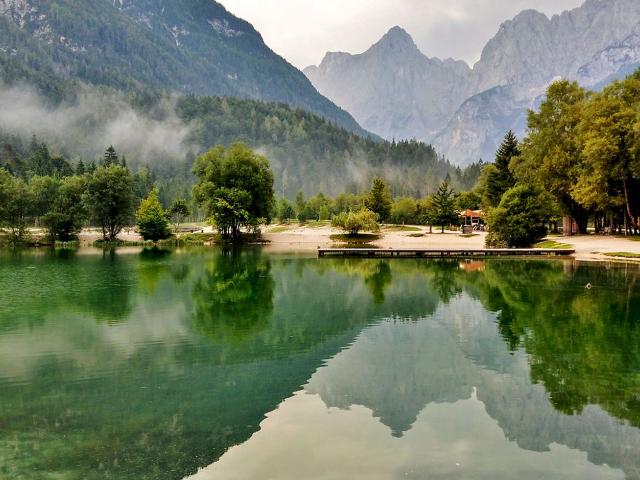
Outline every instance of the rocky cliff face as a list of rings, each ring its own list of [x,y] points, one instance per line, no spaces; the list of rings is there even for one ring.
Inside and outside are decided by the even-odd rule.
[[[472,96],[463,103],[446,125],[431,141],[438,152],[445,155],[452,163],[462,165],[469,163],[469,159],[475,160],[492,161],[498,145],[505,133],[511,128],[520,139],[524,135],[528,108],[533,108],[533,101],[529,99],[527,95],[520,95],[513,86],[498,86]]]
[[[594,55],[625,40],[640,23],[640,3],[636,0],[588,0],[583,6],[551,18],[532,10],[522,12],[512,20],[505,22],[484,49],[480,61],[474,66],[475,88],[479,92],[499,85],[513,84],[522,87],[539,87],[559,76],[576,79],[580,68],[591,61]],[[584,78],[587,85],[595,83],[601,79]]]
[[[472,70],[462,61],[431,59],[420,52],[411,37],[402,28],[394,27],[382,39],[363,54],[329,53],[319,67],[309,67],[305,72],[317,89],[358,118],[363,127],[386,138],[424,138],[434,135],[451,116],[455,110],[470,93],[467,78]]]
[[[506,130],[510,128],[523,134],[526,126],[526,109],[531,107],[551,82],[559,78],[578,80],[586,87],[596,89],[627,74],[640,64],[640,0],[587,0],[581,7],[550,18],[534,10],[523,11],[513,19],[505,22],[483,50],[480,61],[471,69],[460,61],[431,59],[421,54],[407,33],[396,27],[368,51],[360,55],[329,54],[319,66],[307,69],[305,73],[320,91],[352,114],[366,128],[387,138],[416,138],[432,142],[452,161],[464,165],[479,159],[490,160]]]

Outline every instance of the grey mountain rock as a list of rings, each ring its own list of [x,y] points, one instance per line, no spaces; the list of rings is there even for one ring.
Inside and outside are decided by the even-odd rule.
[[[640,64],[640,0],[587,0],[582,6],[550,18],[534,10],[526,10],[501,25],[498,32],[483,49],[480,59],[471,70],[465,63],[426,57],[417,48],[409,35],[396,26],[369,50],[359,55],[329,53],[319,66],[305,69],[305,73],[320,92],[351,113],[365,128],[386,138],[415,138],[431,142],[454,163],[465,165],[482,158],[490,161],[506,130],[511,129],[523,135],[526,125],[526,110],[533,105],[551,82],[560,78],[580,81],[585,87],[597,89],[629,73]]]
[[[444,122],[453,114],[458,104],[470,94],[466,80],[471,70],[465,63],[460,61],[432,59],[421,53],[409,35],[402,28],[395,27],[367,51],[359,55],[351,55],[347,53],[329,53],[319,67],[309,67],[304,71],[318,90],[358,118],[361,125],[366,129],[377,133],[386,138],[423,138],[436,133]],[[451,103],[452,98],[460,101]]]
[[[519,95],[517,90],[511,86],[498,86],[485,91],[471,97],[464,102],[443,129],[432,140],[434,147],[454,164],[467,164],[469,159],[481,159],[485,161],[492,161],[498,144],[507,130],[512,129],[520,139],[524,135],[528,108],[533,108],[533,101],[525,95]]]

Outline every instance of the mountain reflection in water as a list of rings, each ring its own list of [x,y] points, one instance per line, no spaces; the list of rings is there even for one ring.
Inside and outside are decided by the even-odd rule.
[[[197,249],[172,251],[6,253],[0,256],[0,453],[0,477],[23,479],[179,479],[193,475],[196,479],[299,478],[640,478],[640,300],[636,282],[639,267],[504,259],[475,262],[411,260],[317,259],[268,254],[252,249],[233,251]]]

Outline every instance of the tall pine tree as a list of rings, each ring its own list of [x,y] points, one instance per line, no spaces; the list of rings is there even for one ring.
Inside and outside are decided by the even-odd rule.
[[[455,200],[454,202],[455,193],[446,179],[439,187],[437,191],[433,196],[433,220],[436,224],[440,224],[442,229],[442,233],[444,233],[445,227],[454,223],[457,219],[455,208]]]
[[[483,171],[480,181],[480,189],[483,194],[483,203],[488,207],[495,207],[499,205],[504,193],[515,186],[516,180],[510,168],[512,159],[520,155],[519,143],[514,133],[510,129],[506,135],[496,154],[495,162],[486,166]]]
[[[113,145],[109,146],[105,152],[103,160],[103,165],[105,166],[118,165],[119,163],[119,159],[117,154],[113,146],[111,146]]]
[[[380,177],[375,177],[372,182],[371,190],[366,200],[366,206],[372,211],[378,215],[379,221],[384,222],[389,218],[393,201],[388,185]]]
[[[514,187],[516,183],[516,179],[510,169],[510,164],[512,159],[520,155],[520,152],[518,140],[513,131],[509,130],[506,135],[496,154],[495,165],[498,172],[497,180],[500,188],[503,189],[501,196],[508,190]]]

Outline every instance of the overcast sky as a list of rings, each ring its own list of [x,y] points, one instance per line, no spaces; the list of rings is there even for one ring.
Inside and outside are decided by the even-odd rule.
[[[352,53],[361,53],[374,43],[393,26],[398,25],[406,29],[426,56],[449,57],[465,60],[472,65],[479,57],[483,46],[497,31],[500,24],[524,9],[534,8],[549,15],[579,6],[584,0],[219,0],[234,14],[251,22],[262,34],[268,45],[275,51],[300,68],[319,63],[327,51],[344,51]]]

